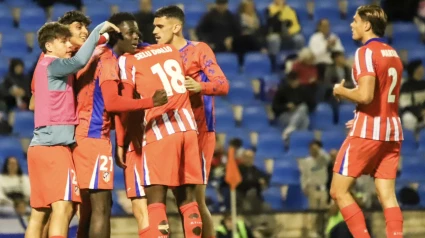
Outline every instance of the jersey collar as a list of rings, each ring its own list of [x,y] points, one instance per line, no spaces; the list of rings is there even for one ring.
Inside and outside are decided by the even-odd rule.
[[[187,47],[192,44],[190,40],[186,40],[187,42],[187,44],[179,50],[181,52]]]
[[[113,48],[110,44],[106,44],[106,47],[110,49],[113,55],[117,58],[119,58],[118,54],[115,52],[114,52]]]
[[[385,40],[382,38],[372,38],[370,39],[363,44],[366,45],[374,41],[378,42],[385,43]]]

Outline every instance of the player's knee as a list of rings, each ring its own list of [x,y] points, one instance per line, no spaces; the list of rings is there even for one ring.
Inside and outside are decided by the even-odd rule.
[[[52,213],[55,214],[61,214],[64,216],[70,217],[73,216],[74,212],[74,205],[72,202],[66,201],[60,201],[52,204]]]
[[[346,190],[338,188],[334,186],[332,186],[330,190],[330,197],[335,201],[339,200],[343,200],[346,195],[350,193],[346,191]]]

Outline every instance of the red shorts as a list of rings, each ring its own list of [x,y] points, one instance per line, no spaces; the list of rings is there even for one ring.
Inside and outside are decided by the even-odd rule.
[[[75,165],[79,185],[81,189],[105,189],[109,190],[113,189],[114,173],[114,160],[112,154],[112,146],[110,140],[84,137],[76,135],[76,140],[77,144],[73,151],[73,158]]]
[[[202,168],[203,184],[207,184],[211,168],[211,165],[214,153],[216,140],[215,133],[216,132],[200,132],[198,136],[198,145],[200,150],[200,154],[202,159]]]
[[[178,186],[186,184],[203,184],[202,173],[202,166],[201,159],[199,155],[198,140],[196,131],[188,131],[186,132],[180,132],[167,136],[160,140],[148,144],[144,146],[142,152],[143,156],[142,160],[143,178],[142,184],[147,186],[152,185],[157,185]]]
[[[334,166],[333,171],[342,175],[352,177],[358,177],[364,174],[368,174],[375,178],[388,179],[395,179],[399,162],[401,143],[393,141],[379,141],[354,137],[347,137],[338,153]]]
[[[143,189],[141,178],[142,180],[142,160],[141,149],[131,151],[126,153],[126,167],[124,171],[125,184],[126,192],[128,198],[137,198],[145,196],[144,187]]]
[[[72,157],[71,149],[67,146],[31,146],[28,150],[28,154],[27,158],[31,191],[30,200],[31,207],[36,208],[48,208],[53,203],[59,201],[66,201],[81,202],[79,189]]]

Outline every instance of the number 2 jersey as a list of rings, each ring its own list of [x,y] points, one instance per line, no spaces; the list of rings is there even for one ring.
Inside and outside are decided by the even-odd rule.
[[[122,82],[133,85],[141,98],[146,98],[153,97],[156,90],[164,89],[168,97],[168,103],[162,106],[145,110],[144,124],[145,128],[144,139],[144,145],[159,140],[174,133],[188,131],[197,129],[189,98],[189,94],[184,85],[185,78],[183,64],[178,50],[170,45],[150,45],[138,50],[137,54],[131,55],[127,54],[120,57],[119,64]]]
[[[370,40],[357,50],[355,54],[355,61],[352,70],[352,77],[356,86],[360,77],[371,76],[375,77],[375,87],[373,101],[369,104],[358,104],[354,122],[352,129],[349,135],[351,136],[382,141],[399,141],[403,140],[403,135],[401,123],[398,112],[399,110],[399,96],[403,66],[401,61],[396,51],[390,46],[382,42],[380,39],[375,38]]]

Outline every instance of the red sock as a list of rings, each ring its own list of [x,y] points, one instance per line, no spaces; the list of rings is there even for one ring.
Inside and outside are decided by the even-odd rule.
[[[190,238],[192,238],[201,237],[202,231],[202,222],[200,214],[198,207],[198,205],[195,201],[191,203],[187,204],[179,208],[183,218],[184,228],[185,237]]]
[[[143,229],[138,232],[139,238],[149,238],[149,227],[147,227]]]
[[[403,237],[403,218],[401,210],[399,207],[394,207],[390,208],[384,209],[384,214],[386,222],[386,230],[387,238],[399,238]]]
[[[341,214],[342,214],[347,225],[352,235],[356,238],[370,238],[370,236],[367,230],[366,224],[365,220],[364,215],[359,206],[355,203],[352,204],[347,206],[341,209]]]
[[[148,206],[149,222],[149,238],[161,237],[162,238],[168,238],[169,234],[169,226],[166,214],[166,211],[165,204],[161,203],[155,203]]]

